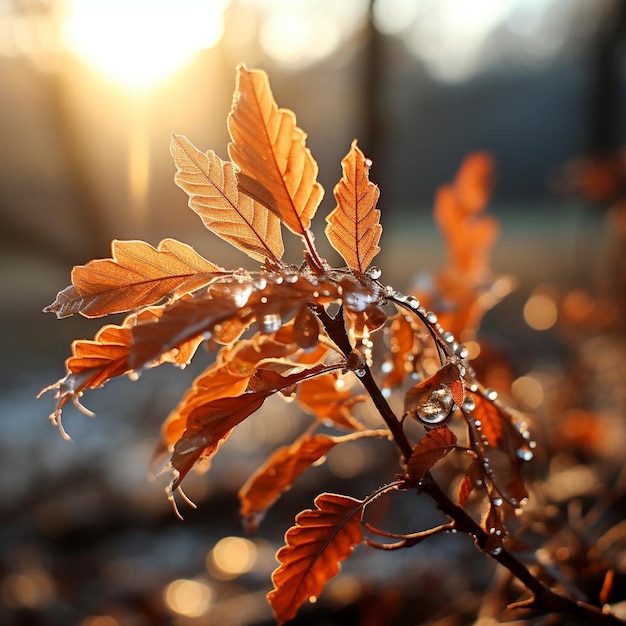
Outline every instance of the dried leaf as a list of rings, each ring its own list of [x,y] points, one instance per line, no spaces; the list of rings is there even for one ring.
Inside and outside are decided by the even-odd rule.
[[[355,405],[368,399],[365,395],[353,395],[349,390],[343,390],[338,386],[340,381],[344,382],[338,373],[334,372],[303,383],[299,386],[297,401],[306,411],[311,413],[321,420],[331,420],[336,426],[353,430],[361,429],[362,425],[353,417],[352,412]]]
[[[402,384],[411,367],[414,367],[414,359],[419,351],[419,344],[418,331],[414,328],[411,316],[406,316],[401,314],[394,319],[390,326],[390,339],[391,359],[389,362],[391,366],[391,370],[388,374],[383,383],[383,388],[398,387]]]
[[[91,261],[87,265],[75,267],[72,272],[72,284],[58,294],[55,302],[45,308],[43,312],[54,312],[60,318],[79,313],[88,318],[98,317],[113,313],[117,313],[151,305],[174,295],[179,296],[196,290],[206,285],[222,273],[217,266],[204,259],[189,246],[172,239],[164,239],[156,249],[143,241],[112,241],[112,258]]]
[[[472,392],[470,396],[474,399],[475,408],[472,413],[474,420],[480,421],[480,429],[490,445],[496,447],[501,445],[503,440],[503,422],[506,418],[497,405],[481,394]]]
[[[258,261],[264,262],[268,258],[278,263],[284,251],[278,216],[248,196],[239,192],[233,163],[223,161],[212,151],[202,153],[182,135],[172,135],[171,152],[178,170],[175,177],[175,183],[189,195],[189,205],[201,218],[205,226],[214,233]]]
[[[290,445],[278,448],[270,457],[248,480],[238,493],[241,505],[240,513],[245,522],[247,530],[251,532],[255,531],[265,511],[286,491],[291,487],[293,483],[301,474],[338,444],[358,439],[364,437],[387,437],[389,433],[385,430],[381,431],[370,430],[338,437],[326,435],[306,435],[300,438]]]
[[[344,560],[352,554],[354,547],[362,541],[363,537],[360,520],[363,503],[353,498],[336,494],[324,493],[315,498],[316,510],[304,510],[296,516],[296,525],[290,528],[285,535],[286,545],[277,552],[277,559],[281,564],[272,575],[274,589],[268,593],[268,599],[272,606],[278,623],[281,624],[293,618],[301,605],[310,599],[318,597],[327,581],[338,573],[340,561]]]
[[[171,486],[172,491],[178,487],[186,475],[199,459],[210,459],[233,428],[257,410],[270,395],[299,383],[304,380],[322,374],[336,366],[319,365],[288,376],[282,376],[269,370],[257,370],[253,378],[256,379],[256,384],[249,383],[253,390],[236,397],[220,397],[205,404],[194,407],[187,417],[185,431],[174,447],[171,463],[176,473]]]
[[[241,171],[237,175],[239,187],[244,193],[272,210],[291,231],[306,238],[311,221],[323,196],[323,189],[317,181],[318,167],[310,152],[305,145],[306,134],[297,126],[295,116],[292,111],[278,108],[273,96],[266,73],[259,70],[249,70],[242,65],[238,69],[237,85],[228,122],[229,130],[232,140],[228,147],[229,156]]]
[[[428,431],[418,442],[414,448],[407,465],[407,472],[412,485],[418,485],[425,475],[437,462],[448,454],[455,448],[457,439],[453,432],[446,426],[442,426]]]
[[[363,273],[380,250],[378,244],[382,231],[382,227],[379,222],[380,212],[376,207],[379,196],[379,188],[369,181],[369,170],[371,163],[359,149],[355,139],[348,154],[342,161],[343,177],[333,190],[338,205],[327,217],[326,234],[331,244],[339,253],[353,272]]]

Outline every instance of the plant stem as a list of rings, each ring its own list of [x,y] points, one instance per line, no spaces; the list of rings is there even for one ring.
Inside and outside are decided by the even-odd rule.
[[[600,608],[568,597],[553,591],[541,581],[520,561],[504,547],[497,551],[488,549],[492,538],[463,508],[454,503],[434,480],[428,472],[420,485],[421,491],[433,499],[439,509],[454,522],[454,528],[473,537],[476,546],[483,552],[499,563],[528,588],[533,595],[533,601],[527,607],[547,611],[582,616],[591,623],[624,626],[625,622],[610,613],[604,613]],[[412,448],[399,421],[383,395],[370,370],[366,366],[364,375],[359,377],[391,433],[402,454],[405,464],[411,456]],[[346,331],[341,311],[333,318],[320,306],[315,310],[329,337],[347,357],[353,350]]]

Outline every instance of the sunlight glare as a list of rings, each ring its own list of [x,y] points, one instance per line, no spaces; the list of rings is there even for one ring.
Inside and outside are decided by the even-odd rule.
[[[176,3],[157,3],[146,0],[69,0],[68,9],[62,36],[68,48],[108,78],[125,86],[140,90],[152,87],[170,76],[190,62],[197,52],[215,45],[220,39],[223,29],[222,15],[229,0],[213,0],[207,3],[200,0],[180,0]]]

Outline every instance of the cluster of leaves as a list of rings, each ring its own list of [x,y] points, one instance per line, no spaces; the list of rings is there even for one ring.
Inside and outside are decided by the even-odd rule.
[[[346,264],[335,268],[318,254],[310,227],[324,192],[317,180],[318,168],[292,112],[276,105],[265,73],[240,66],[228,126],[232,141],[228,147],[229,161],[222,161],[213,151],[200,152],[185,137],[174,135],[170,148],[177,168],[176,183],[189,195],[189,204],[208,229],[260,263],[258,271],[224,270],[179,241],[165,239],[156,248],[142,241],[113,241],[111,257],[73,268],[71,284],[45,310],[62,318],[76,313],[93,318],[126,311],[127,315],[119,325],[104,325],[92,340],[74,341],[64,377],[48,388],[56,392],[57,406],[50,419],[61,428],[61,411],[70,400],[79,407],[82,393],[118,376],[136,377],[141,371],[167,362],[184,368],[201,344],[219,349],[214,362],[199,376],[163,425],[161,449],[169,451],[173,477],[169,489],[172,502],[188,472],[199,462],[209,462],[234,429],[276,394],[292,397],[315,418],[314,426],[290,445],[277,449],[240,490],[241,512],[250,530],[256,528],[266,511],[297,478],[335,446],[361,438],[386,436],[398,446],[400,470],[395,479],[363,499],[331,493],[319,494],[312,509],[301,512],[286,534],[268,598],[280,624],[292,618],[302,604],[318,594],[360,542],[388,550],[409,547],[436,533],[457,530],[471,534],[478,546],[511,569],[537,594],[550,595],[506,550],[505,513],[520,508],[527,497],[520,466],[531,457],[533,445],[523,418],[504,405],[476,379],[465,347],[414,296],[406,296],[380,282],[381,270],[370,264],[378,252],[381,233],[378,187],[369,180],[370,163],[354,141],[342,163],[343,176],[334,189],[336,206],[327,217],[326,237]],[[430,494],[451,522],[419,533],[391,535],[365,521],[366,509],[373,500],[399,489]],[[484,235],[481,246],[486,250],[495,237],[495,225],[482,215],[486,198],[478,193],[463,217],[449,197],[439,216],[453,239],[460,219],[481,219],[475,231]],[[435,482],[430,470],[451,453],[458,457],[462,473],[457,494],[448,497]],[[466,252],[460,239],[449,246],[456,256],[452,264],[465,269],[459,283],[477,285],[485,262]],[[298,267],[283,261],[282,226],[303,241],[304,259]],[[366,403],[373,403],[382,419],[379,429],[367,427],[358,410]],[[402,389],[405,405],[395,414],[386,398],[391,389]],[[463,180],[467,188],[482,189],[474,166]],[[472,326],[477,318],[465,311],[455,328]],[[355,394],[344,378],[356,377],[366,393]],[[481,514],[477,523],[465,510],[470,498]],[[384,544],[365,538],[364,531],[396,541]],[[329,422],[341,435],[325,434],[316,430]],[[389,355],[378,368],[379,349]]]

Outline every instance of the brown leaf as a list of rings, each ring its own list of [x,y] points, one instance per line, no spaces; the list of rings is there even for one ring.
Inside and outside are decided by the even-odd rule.
[[[60,422],[62,408],[71,399],[77,400],[85,389],[99,387],[112,378],[129,373],[135,368],[129,363],[133,343],[132,328],[137,324],[157,321],[164,310],[160,308],[151,308],[128,316],[121,325],[105,325],[96,334],[93,340],[77,340],[72,343],[72,356],[66,360],[66,376],[41,392],[42,393],[55,388],[58,401],[55,413],[55,421]],[[192,357],[201,339],[196,338],[179,344],[175,349],[163,352],[155,365],[165,362],[170,362],[179,365],[186,365]]]
[[[342,161],[343,177],[333,190],[338,205],[327,217],[326,234],[331,244],[344,259],[351,270],[360,273],[365,271],[373,258],[380,250],[378,244],[382,231],[382,227],[379,222],[380,212],[376,207],[379,196],[379,188],[369,181],[369,170],[371,163],[359,149],[355,139],[348,154]]]
[[[433,424],[445,420],[451,411],[453,402],[461,407],[464,397],[464,389],[460,371],[458,365],[454,363],[448,363],[431,376],[410,388],[405,394],[404,409],[405,414],[410,414],[427,423],[432,419]],[[437,409],[437,414],[431,414],[430,405],[432,405],[432,410]]]
[[[363,503],[353,498],[335,494],[325,493],[318,496],[315,500],[316,510],[304,510],[296,516],[296,525],[288,530],[285,536],[286,544],[277,552],[277,559],[281,564],[272,575],[274,589],[268,593],[268,599],[272,606],[278,623],[281,624],[293,618],[301,605],[310,599],[318,597],[327,581],[338,573],[340,561],[344,560],[352,554],[354,547],[362,541],[363,537],[360,520]]]
[[[480,429],[490,445],[496,447],[502,443],[503,439],[503,422],[506,418],[497,405],[481,394],[472,392],[470,396],[474,399],[475,408],[472,413],[474,419],[480,421]]]
[[[164,239],[156,249],[143,241],[112,241],[112,258],[91,261],[87,265],[75,267],[72,272],[72,284],[58,294],[55,302],[45,308],[43,312],[54,312],[60,318],[79,313],[88,318],[99,317],[109,314],[122,312],[154,304],[167,297],[178,296],[194,291],[208,284],[222,273],[217,266],[204,259],[189,246],[172,239]]]
[[[264,206],[238,190],[235,171],[232,163],[223,161],[212,151],[202,153],[182,135],[172,135],[171,152],[178,170],[175,177],[175,183],[189,195],[189,205],[201,218],[205,226],[214,233],[258,261],[264,262],[268,258],[277,263],[284,252],[279,217]]]
[[[341,379],[338,373],[334,372],[303,383],[299,386],[297,401],[306,411],[311,413],[321,420],[330,419],[336,426],[353,430],[361,429],[362,425],[352,416],[353,407],[357,404],[367,400],[369,396],[361,395],[354,396],[349,390],[341,390],[337,385]]]
[[[182,435],[187,425],[187,419],[191,412],[200,406],[205,405],[218,398],[233,397],[244,394],[250,379],[260,367],[267,367],[269,362],[273,359],[281,360],[297,351],[297,346],[276,342],[269,337],[259,333],[252,338],[239,341],[231,347],[225,347],[219,352],[216,362],[207,368],[201,375],[196,378],[177,406],[169,415],[162,427],[162,447],[169,450]]]
[[[240,170],[237,175],[239,187],[244,193],[272,210],[291,231],[306,238],[311,221],[323,196],[323,189],[317,181],[318,167],[310,152],[305,145],[306,134],[297,126],[295,116],[292,111],[278,108],[273,96],[266,73],[259,70],[249,70],[241,64],[238,68],[237,84],[232,107],[228,120],[228,126],[232,141],[228,147],[230,157]]]
[[[390,326],[391,370],[388,374],[383,383],[383,388],[397,387],[402,385],[410,367],[414,367],[413,360],[419,351],[418,332],[413,326],[411,317],[401,314],[393,320]]]
[[[304,380],[324,373],[335,366],[319,365],[288,376],[282,376],[270,370],[257,370],[250,382],[251,391],[235,397],[220,397],[202,405],[197,406],[188,414],[184,433],[174,446],[171,463],[176,473],[171,486],[172,491],[176,489],[189,471],[199,459],[210,459],[233,428],[257,410],[270,395],[299,383]],[[251,383],[256,378],[256,384]]]
[[[418,485],[427,472],[441,459],[451,452],[455,447],[457,439],[453,432],[446,426],[442,426],[428,431],[418,442],[414,448],[407,465],[407,472],[412,485]]]
[[[248,531],[253,532],[257,527],[263,514],[293,483],[302,473],[321,458],[336,445],[364,437],[388,437],[388,431],[374,431],[370,430],[338,437],[326,435],[306,435],[300,438],[290,445],[278,448],[262,466],[251,476],[239,492],[239,497],[241,505],[240,513],[244,520]]]

